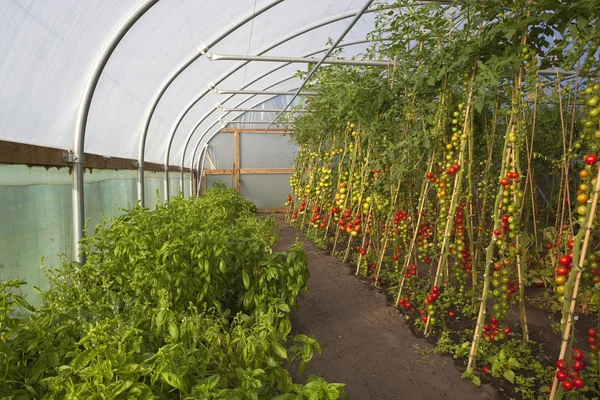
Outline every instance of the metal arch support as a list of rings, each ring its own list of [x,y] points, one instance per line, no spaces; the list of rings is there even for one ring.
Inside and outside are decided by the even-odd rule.
[[[212,61],[226,60],[243,61],[270,62],[283,62],[294,63],[317,64],[322,60],[318,58],[290,57],[274,56],[231,55],[229,54],[207,54],[207,57]],[[378,61],[374,60],[359,60],[336,58],[327,58],[320,64],[339,65],[370,66],[377,67],[388,67],[393,64],[393,60]]]
[[[137,194],[142,206],[145,206],[144,179],[144,167],[146,142],[150,124],[153,116],[158,104],[169,87],[187,68],[203,55],[212,47],[243,25],[249,21],[270,9],[285,0],[275,0],[245,17],[220,34],[208,44],[203,46],[203,48],[176,70],[162,85],[147,112],[145,116],[143,129],[141,134],[138,152],[138,167],[137,190]]]
[[[304,34],[324,26],[349,18],[354,17],[360,13],[360,15],[370,12],[374,12],[376,10],[365,10],[358,12],[352,12],[347,14],[335,16],[325,20],[318,22],[293,33],[284,38],[279,40],[260,51],[257,55],[261,55],[275,48],[280,45]],[[176,132],[183,119],[187,114],[206,94],[210,92],[211,88],[205,90],[188,105],[177,118],[176,122],[173,126],[169,134],[164,164],[165,170],[165,178],[164,182],[165,188],[165,200],[167,201],[170,196],[169,189],[169,168],[170,152]],[[214,84],[215,86],[219,84],[249,63],[249,60],[240,64],[219,78]]]
[[[215,111],[216,107],[208,113],[202,118],[200,120],[192,129],[189,134],[184,145],[184,148],[182,152],[181,165],[184,166],[185,155],[187,151],[187,148],[195,131],[203,121]],[[242,90],[271,74],[291,64],[287,63],[276,67],[260,75],[243,86]],[[362,40],[358,40],[341,43],[338,47],[346,47],[369,42],[369,40],[364,39]],[[191,167],[193,168],[198,148],[206,132],[204,132],[200,137],[194,148],[191,163]],[[329,47],[320,50],[309,52],[303,56],[307,57],[327,51]],[[271,88],[283,82],[293,78],[292,76],[266,87],[267,89]],[[237,105],[240,106],[256,96],[254,94]],[[223,102],[224,103],[233,98],[233,95],[229,95]]]
[[[261,109],[241,108],[221,108],[220,110],[224,112],[263,112],[268,113],[289,112],[305,112],[302,110],[294,111],[294,110],[272,109]]]
[[[92,101],[95,91],[105,67],[116,48],[128,32],[142,16],[160,0],[148,0],[125,19],[121,24],[103,49],[99,58],[94,65],[93,70],[85,86],[81,104],[77,112],[77,116],[74,135],[74,141],[72,158],[73,164],[72,191],[73,225],[74,256],[81,264],[85,263],[85,255],[80,250],[79,242],[84,236],[85,219],[84,200],[84,160],[85,138],[87,124]]]
[[[253,90],[225,90],[215,89],[216,94],[229,94],[252,95],[292,95],[296,92],[283,91]],[[303,96],[317,96],[317,92],[302,92],[298,95]]]
[[[222,121],[222,118],[228,115],[232,111],[227,111],[224,115],[217,119],[204,131],[196,145],[193,152],[190,169],[193,170],[194,162],[197,150],[202,140],[206,135],[217,123]],[[227,122],[219,129],[209,137],[205,144],[201,153],[201,157],[209,142],[214,136],[217,133],[223,128],[227,126],[230,122]],[[202,122],[210,115],[210,113],[214,112],[216,108],[215,108],[200,121],[195,127],[192,131],[188,139],[188,144],[191,136]],[[281,83],[294,78],[294,76],[292,76],[275,83],[269,87],[275,86]],[[254,105],[255,107],[273,98],[278,97],[276,95],[268,98],[269,99],[262,100]],[[184,186],[184,175],[182,172],[181,181],[181,185]],[[249,99],[244,99],[240,104],[245,102]],[[201,176],[202,170],[197,173]],[[185,153],[183,152],[183,158]]]
[[[374,0],[367,0],[365,4],[355,16],[349,24],[327,52],[322,57],[316,65],[307,75],[301,84],[296,93],[289,101],[281,112],[277,115],[273,121],[273,123],[279,119],[297,97],[304,87],[322,64],[324,63],[327,58],[340,43],[343,39],[350,31],[362,16],[367,10]],[[269,124],[266,129],[265,132],[273,125]]]

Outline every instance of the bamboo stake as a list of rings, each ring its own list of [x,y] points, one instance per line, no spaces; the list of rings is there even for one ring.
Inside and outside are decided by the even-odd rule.
[[[417,219],[416,228],[414,232],[408,252],[407,257],[406,255],[404,266],[401,272],[406,271],[410,262],[411,254],[415,245],[416,239],[418,235],[418,231],[426,199],[430,181],[427,180],[421,192],[421,199],[419,207],[417,213]],[[405,279],[403,274],[395,304],[397,308],[401,295]],[[432,153],[427,171],[430,172],[432,170],[435,157],[435,149]]]
[[[484,282],[481,301],[480,302],[479,311],[477,319],[467,367],[467,371],[472,370],[476,359],[479,342],[486,314],[486,306],[490,283],[490,267],[492,264],[493,251],[495,244],[493,235],[486,249],[486,257],[484,273]],[[499,213],[501,209],[503,194],[502,196],[503,189],[500,188],[497,193],[494,208],[494,214],[493,218],[494,224],[494,229],[498,229],[500,225]],[[506,135],[503,152],[507,153],[508,145],[508,138],[510,133],[514,131],[514,117],[511,112],[511,116]],[[505,176],[506,164],[503,163],[500,173],[499,179]]]
[[[559,359],[564,359],[573,323],[573,315],[575,310],[577,297],[585,259],[596,211],[597,204],[600,191],[600,168],[596,167],[598,170],[594,191],[593,199],[587,201],[592,205],[588,210],[586,226],[581,228],[578,234],[577,243],[581,240],[580,234],[585,231],[583,244],[580,248],[576,247],[577,251],[581,248],[577,267],[577,273],[570,276],[566,288],[564,305],[563,306],[563,317],[561,321],[563,325],[562,342]],[[555,398],[558,386],[558,380],[555,375],[550,396],[550,400],[554,400]],[[568,286],[573,286],[572,294],[569,298],[568,293],[570,288]]]

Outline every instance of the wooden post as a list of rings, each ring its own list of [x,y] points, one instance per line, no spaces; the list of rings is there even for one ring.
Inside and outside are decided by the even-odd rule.
[[[234,134],[235,140],[235,172],[234,170],[236,184],[235,185],[236,189],[241,192],[240,173],[240,140],[239,131],[235,130]]]

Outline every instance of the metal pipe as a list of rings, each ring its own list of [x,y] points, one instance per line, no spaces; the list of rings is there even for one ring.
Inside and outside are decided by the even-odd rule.
[[[137,185],[138,199],[143,207],[145,205],[144,182],[144,171],[145,149],[150,123],[157,107],[164,94],[170,86],[179,76],[185,70],[211,48],[240,27],[246,23],[270,9],[285,0],[276,0],[251,13],[220,34],[214,39],[206,45],[203,45],[201,49],[196,53],[173,73],[162,85],[147,112],[144,121],[144,126],[140,138],[138,153],[138,170]],[[169,173],[167,168],[166,174]]]
[[[304,87],[312,77],[327,58],[340,43],[343,39],[350,31],[367,10],[371,4],[375,0],[367,0],[365,4],[354,17],[347,27],[346,27],[342,33],[326,53],[319,61],[313,69],[309,72],[292,98],[286,105],[283,110],[279,113],[273,121],[273,123],[282,116],[285,111],[289,108],[292,103],[297,97]],[[269,129],[272,124],[269,124],[266,129],[265,132]]]
[[[294,95],[296,92],[282,91],[256,90],[225,90],[215,89],[215,92],[219,94],[229,94],[252,95]],[[315,92],[301,92],[298,96],[316,96],[319,95]]]
[[[121,23],[102,51],[100,57],[93,67],[93,70],[84,88],[82,101],[77,112],[72,159],[73,164],[72,187],[73,228],[74,256],[81,264],[85,263],[85,255],[80,250],[79,242],[84,236],[85,220],[84,197],[84,158],[86,129],[93,96],[104,69],[114,51],[127,33],[142,16],[160,0],[147,0]]]
[[[218,108],[215,106],[208,114],[203,117],[199,121],[190,132],[185,142],[183,152],[182,150],[181,164],[183,167],[186,152],[192,137],[195,131],[203,121]],[[260,75],[243,86],[241,89],[244,89],[257,82],[263,78],[291,64],[288,63],[277,66],[270,70]],[[346,47],[358,44],[368,43],[370,40],[362,39],[360,40],[350,41],[342,43],[337,47]],[[196,153],[202,139],[206,133],[205,131],[201,136],[195,146],[193,151],[191,163],[193,165],[196,158]],[[314,51],[304,54],[305,57],[307,57],[327,51],[329,47]],[[295,77],[289,77],[285,79],[269,86],[266,89],[273,87],[280,83]],[[254,94],[237,105],[236,107],[240,106],[247,101],[256,96]],[[223,101],[223,104],[235,96],[231,95]]]
[[[296,110],[271,109],[263,109],[241,108],[220,108],[221,111],[226,112],[267,112],[271,113],[275,112],[306,112],[303,110],[294,111]]]
[[[254,121],[236,120],[233,120],[229,121],[222,121],[223,123],[227,125],[234,124],[268,124],[272,122],[270,121]]]
[[[318,64],[356,65],[357,66],[372,66],[387,67],[393,64],[393,60],[382,61],[366,60],[353,60],[332,58],[324,59],[314,58],[292,57],[264,56],[242,55],[209,54],[208,54],[206,57],[212,61],[225,60],[244,61],[267,62],[280,62],[295,63]]]
[[[169,190],[169,185],[168,181],[170,152],[173,140],[179,126],[184,118],[191,109],[195,105],[212,89],[212,87],[204,91],[189,104],[179,115],[176,122],[170,132],[166,150],[164,163],[165,171],[165,196],[168,202]],[[304,28],[284,38],[279,40],[260,51],[257,55],[261,55],[273,49],[282,44],[311,31],[338,21],[349,18],[358,14],[356,11],[348,14],[332,17]],[[223,75],[213,84],[213,87],[220,84],[229,77],[249,63],[249,61],[245,61]],[[376,10],[371,10],[365,11],[361,10],[361,14],[373,12]]]

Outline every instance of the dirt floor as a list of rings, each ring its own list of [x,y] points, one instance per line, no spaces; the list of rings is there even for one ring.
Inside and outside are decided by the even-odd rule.
[[[344,382],[350,399],[357,400],[482,399],[499,399],[492,386],[486,385],[478,388],[469,381],[461,379],[461,373],[450,357],[433,353],[431,345],[424,340],[414,336],[398,311],[388,305],[385,295],[352,275],[348,266],[337,259],[320,250],[304,238],[302,233],[286,224],[282,216],[276,217],[281,226],[281,238],[275,250],[289,249],[298,236],[303,243],[309,260],[310,279],[308,285],[311,292],[301,295],[298,309],[292,316],[293,332],[307,334],[316,338],[322,347],[323,355],[310,363],[306,374],[317,374],[331,382]]]

